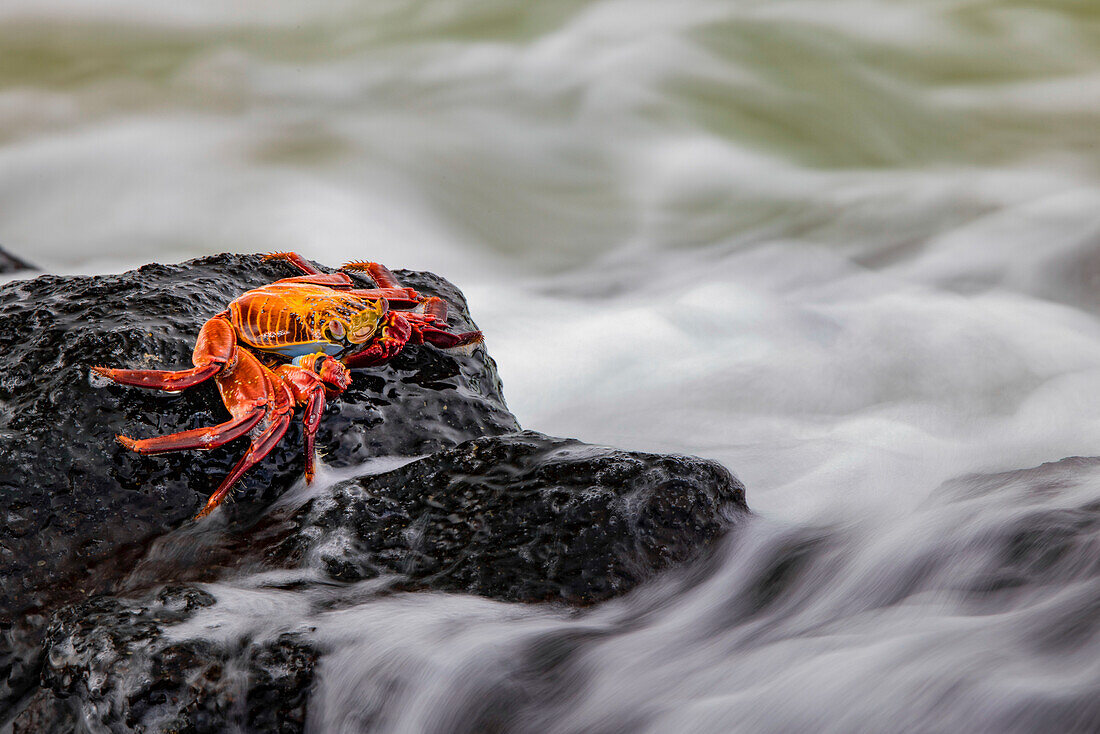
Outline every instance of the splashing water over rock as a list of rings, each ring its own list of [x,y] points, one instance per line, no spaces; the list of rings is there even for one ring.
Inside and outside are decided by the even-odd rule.
[[[227,641],[199,632],[181,642],[172,630],[219,601],[200,587],[179,585],[252,573],[292,573],[298,591],[326,588],[326,608],[353,605],[367,579],[381,580],[388,590],[460,591],[510,601],[547,601],[587,605],[625,593],[663,569],[697,557],[725,530],[747,514],[743,487],[721,465],[695,458],[625,452],[522,431],[505,404],[495,366],[483,347],[464,357],[425,346],[408,348],[386,366],[356,373],[352,386],[327,409],[318,439],[332,473],[352,477],[271,505],[301,480],[301,439],[298,427],[237,489],[238,501],[209,522],[187,521],[239,452],[231,445],[217,451],[149,458],[131,455],[113,442],[114,433],[151,435],[217,422],[222,409],[211,385],[168,396],[97,382],[89,378],[88,366],[105,363],[171,368],[187,363],[194,336],[205,319],[242,291],[286,275],[282,267],[253,257],[221,255],[172,266],[152,265],[119,276],[37,278],[0,287],[0,334],[13,345],[0,369],[0,466],[0,503],[9,521],[0,530],[0,609],[17,621],[0,635],[4,707],[23,697],[16,731],[64,731],[74,720],[97,721],[108,730],[218,730],[229,723],[247,730],[267,730],[261,720],[279,721],[280,731],[300,731],[306,719],[314,666],[326,649],[301,629]],[[431,273],[400,273],[406,284],[451,302],[462,329],[475,329],[460,291]],[[353,468],[371,460],[404,464],[379,474]]]

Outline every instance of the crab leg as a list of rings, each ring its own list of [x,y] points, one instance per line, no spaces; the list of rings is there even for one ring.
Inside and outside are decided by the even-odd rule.
[[[359,298],[370,300],[386,299],[390,306],[401,308],[407,308],[415,306],[422,300],[420,296],[414,289],[408,288],[400,289],[350,289],[348,293]]]
[[[221,502],[241,475],[268,454],[287,430],[294,401],[289,388],[249,352],[233,348],[237,355],[231,368],[220,371],[215,378],[224,404],[234,419],[218,425],[184,431],[168,435],[138,440],[118,435],[119,442],[127,448],[142,454],[153,454],[186,449],[208,449],[223,445],[246,434],[267,419],[263,430],[253,438],[251,448],[222,482],[197,517],[205,516]],[[147,380],[128,384],[160,387]],[[228,325],[224,320],[215,318],[206,325],[219,321]],[[205,340],[200,336],[200,345],[196,347],[196,354]]]
[[[247,433],[263,418],[265,412],[262,407],[258,407],[251,412],[224,423],[213,426],[193,429],[168,435],[137,440],[121,435],[117,436],[118,442],[128,449],[143,454],[155,454],[188,449],[211,449],[219,447]]]
[[[404,306],[416,304],[425,301],[415,289],[403,287],[397,278],[390,270],[380,263],[359,261],[345,263],[341,266],[341,270],[356,272],[366,272],[379,288],[373,289],[353,289],[351,293],[359,297],[375,299],[384,297],[397,306]]]
[[[483,333],[479,331],[467,332],[455,334],[438,329],[433,326],[427,325],[417,329],[423,341],[445,351],[453,351],[465,354],[472,352],[473,348],[484,341]]]
[[[178,450],[215,448],[243,435],[253,428],[263,418],[274,398],[272,387],[268,384],[264,368],[250,353],[241,350],[235,365],[215,378],[224,403],[232,416],[232,420],[213,426],[193,429],[163,436],[137,440],[122,436],[117,437],[120,443],[130,449],[139,453],[152,454]]]
[[[423,313],[416,310],[412,311],[402,311],[401,316],[412,325],[414,329],[420,329],[430,327],[446,326],[446,321],[441,319],[435,314]]]
[[[414,344],[427,343],[444,351],[452,351],[469,354],[476,345],[483,342],[483,334],[479,331],[452,333],[438,328],[440,313],[445,317],[445,301],[433,298],[425,302],[425,313],[401,312],[399,318],[408,325],[411,331],[407,338],[408,343]],[[442,311],[436,306],[431,301],[439,301],[443,306]]]
[[[211,512],[224,500],[232,486],[236,483],[245,472],[269,454],[281,439],[289,427],[290,417],[289,413],[283,413],[264,431],[254,439],[249,450],[238,462],[210,497],[201,511],[195,516],[196,520],[203,518]]]
[[[468,354],[472,348],[483,341],[482,331],[452,333],[437,327],[441,322],[445,326],[446,310],[446,303],[439,298],[431,298],[424,302],[424,313],[402,312],[399,316],[412,327],[408,342],[415,344],[425,342],[445,351],[460,351]]]
[[[412,305],[420,302],[421,298],[415,289],[402,287],[387,287],[371,289],[352,289],[353,281],[344,273],[332,273],[291,277],[274,281],[278,283],[300,283],[324,286],[338,290],[347,290],[351,295],[372,300],[384,298],[404,304]]]
[[[373,300],[385,298],[400,306],[409,306],[419,303],[422,299],[415,289],[403,287],[391,271],[381,264],[364,262],[354,262],[345,264],[341,269],[350,271],[367,272],[379,287],[374,289],[352,289],[353,283],[346,273],[339,272],[330,274],[322,273],[297,253],[281,252],[264,255],[264,261],[282,260],[293,264],[306,275],[282,279],[275,282],[286,283],[304,283],[325,286],[340,290],[349,289],[352,295]]]
[[[350,382],[350,376],[344,367],[331,358],[320,353],[303,358],[303,363],[317,365],[317,360],[321,358],[320,375],[296,364],[280,365],[274,372],[289,387],[297,405],[305,405],[303,420],[304,427],[305,473],[307,484],[311,483],[315,474],[315,439],[326,404],[326,385],[338,394],[345,389]]]
[[[314,267],[299,254],[291,252],[276,252],[263,255],[263,261],[275,261],[280,260],[288,262],[299,268],[303,272],[308,275],[317,275],[322,273]]]
[[[121,384],[170,391],[179,391],[198,384],[218,373],[236,352],[236,335],[229,321],[220,315],[206,322],[200,331],[193,353],[194,369],[175,371],[118,369],[96,366],[92,370]]]
[[[448,314],[448,303],[441,298],[432,296],[426,299],[414,310],[438,322],[446,323]]]
[[[237,366],[227,375],[219,375],[218,384],[223,400],[231,413],[248,408],[261,410],[266,421],[266,427],[253,437],[249,451],[242,457],[209,498],[205,506],[194,518],[199,519],[209,514],[224,500],[232,487],[245,472],[269,454],[278,443],[288,428],[294,403],[290,389],[274,374],[249,353],[242,350]]]
[[[323,387],[321,389],[311,391],[303,417],[304,428],[305,474],[306,483],[311,484],[315,474],[315,439],[326,404],[326,399]]]
[[[317,274],[298,276],[281,279],[273,282],[278,283],[301,283],[325,286],[336,289],[348,289],[354,284],[346,273],[333,273],[331,274]]]
[[[287,252],[266,253],[263,257],[264,261],[282,260],[290,263],[305,273],[305,277],[283,279],[277,282],[297,282],[312,283],[331,287],[350,286],[351,280],[343,273],[323,274],[297,253]],[[339,270],[358,272],[366,272],[378,286],[378,290],[395,292],[400,291],[415,293],[414,289],[404,288],[392,271],[379,263],[363,261],[354,261],[343,264]],[[309,276],[322,276],[332,280],[311,280]],[[414,296],[412,300],[420,300],[418,296]],[[385,294],[376,297],[391,297]]]

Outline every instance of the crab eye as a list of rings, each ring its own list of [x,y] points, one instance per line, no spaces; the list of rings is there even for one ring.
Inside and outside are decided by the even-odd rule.
[[[377,330],[388,307],[385,299],[381,299],[351,317],[349,340],[356,344],[365,342],[373,336]]]
[[[326,325],[324,330],[327,337],[334,341],[343,341],[347,334],[347,327],[346,323],[338,319],[334,319]]]

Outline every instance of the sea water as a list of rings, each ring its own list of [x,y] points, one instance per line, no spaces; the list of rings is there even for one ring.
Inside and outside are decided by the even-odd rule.
[[[344,604],[332,610],[325,590],[275,591],[265,577],[228,578],[207,587],[220,601],[175,635],[265,634],[304,629],[325,649],[309,708],[313,732],[975,732],[1100,730],[1100,483],[1089,460],[1026,469],[1100,451],[1100,8],[1089,0],[456,0],[294,1],[7,0],[0,5],[0,245],[51,272],[95,273],[219,252],[296,251],[330,265],[357,258],[440,273],[462,287],[503,378],[509,404],[525,427],[621,448],[694,454],[723,462],[745,482],[755,515],[709,557],[592,610],[507,604],[457,594],[379,594],[371,582],[340,591]]]

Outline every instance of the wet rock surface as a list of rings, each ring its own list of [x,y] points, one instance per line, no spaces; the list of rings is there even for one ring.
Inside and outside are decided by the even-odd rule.
[[[691,457],[628,452],[526,431],[468,441],[386,472],[335,482],[298,508],[277,509],[238,538],[231,527],[200,529],[187,525],[165,536],[136,564],[172,576],[172,570],[149,560],[164,548],[206,543],[195,555],[192,571],[220,569],[222,581],[207,587],[179,584],[93,598],[62,608],[52,616],[40,650],[40,688],[21,706],[13,732],[70,731],[79,720],[107,732],[303,731],[309,715],[309,695],[327,647],[311,635],[318,617],[354,607],[373,596],[420,590],[464,592],[506,601],[589,605],[629,591],[664,568],[699,557],[718,535],[748,514],[742,485],[717,463]],[[274,613],[258,635],[242,618],[241,595],[263,593],[275,589],[288,613]],[[253,582],[223,609],[216,592],[237,572],[269,579],[256,587]],[[380,581],[368,592],[359,581],[376,578]],[[204,612],[210,615],[198,624],[185,625]]]
[[[529,432],[473,440],[380,475],[344,481],[301,509],[292,534],[273,555],[318,565],[334,580],[350,582],[389,573],[402,575],[408,587],[467,592],[510,601],[562,601],[583,606],[626,592],[670,564],[690,560],[734,520],[747,512],[743,486],[718,464],[697,458],[628,452]]]
[[[93,386],[88,367],[97,364],[144,368],[189,367],[194,340],[202,324],[241,292],[296,272],[288,263],[263,263],[259,257],[222,255],[177,265],[152,265],[114,277],[44,277],[0,287],[0,341],[10,345],[0,371],[0,501],[7,520],[0,528],[0,610],[19,608],[34,600],[39,586],[61,579],[73,561],[82,569],[90,559],[125,552],[124,545],[176,526],[191,517],[243,451],[247,438],[210,452],[182,452],[146,458],[126,450],[114,441],[115,433],[144,437],[220,422],[228,417],[213,384],[204,384],[175,395],[115,385]],[[357,371],[351,389],[328,405],[317,440],[330,466],[354,464],[376,455],[422,455],[475,437],[516,430],[517,424],[505,406],[494,364],[481,346],[471,357],[448,355],[428,346],[409,347],[388,366]],[[256,514],[248,500],[270,501],[302,477],[301,427],[298,421],[270,457],[247,474],[234,493],[239,501],[233,511]],[[456,308],[452,322],[459,330],[473,329],[459,291],[435,275],[399,272],[406,284],[447,299]],[[29,566],[36,569],[33,576],[16,572]]]
[[[27,650],[36,649],[43,619],[59,604],[106,591],[131,568],[150,540],[188,521],[247,447],[247,438],[209,452],[184,452],[148,457],[126,451],[113,440],[116,433],[142,438],[221,422],[228,416],[212,382],[172,395],[111,384],[94,385],[88,367],[99,364],[137,368],[183,368],[189,366],[195,339],[202,324],[245,290],[300,273],[286,262],[263,262],[259,256],[219,255],[176,265],[149,265],[121,275],[89,277],[44,276],[0,285],[0,343],[5,344],[5,359],[0,365],[0,595],[0,620],[10,620],[12,628],[0,629],[0,710],[28,686]],[[495,365],[482,346],[469,356],[446,354],[429,346],[412,346],[384,367],[356,371],[352,387],[327,407],[317,444],[329,466],[353,465],[378,455],[422,455],[476,437],[514,431],[519,427],[505,404]],[[249,520],[302,477],[301,421],[295,420],[282,443],[239,483],[226,512],[232,522]],[[434,274],[396,271],[405,284],[447,300],[453,306],[450,324],[458,331],[474,329],[460,291]]]
[[[266,263],[256,256],[222,255],[175,265],[151,265],[119,276],[46,277],[0,285],[0,340],[10,345],[0,372],[0,537],[0,727],[10,723],[15,732],[67,732],[83,726],[99,731],[301,731],[316,670],[325,652],[303,629],[228,639],[178,631],[197,615],[223,610],[207,585],[254,574],[291,574],[285,593],[324,596],[323,609],[355,606],[361,599],[363,580],[378,577],[384,592],[427,590],[471,593],[498,600],[589,605],[626,592],[665,568],[700,556],[714,539],[747,513],[742,485],[718,464],[700,459],[622,451],[524,431],[506,408],[494,362],[482,346],[467,356],[446,354],[429,346],[410,347],[384,367],[356,371],[352,387],[328,406],[317,441],[328,466],[354,478],[287,493],[302,477],[302,440],[299,420],[272,454],[239,482],[234,501],[200,524],[189,520],[247,446],[247,438],[213,451],[139,457],[114,442],[116,432],[142,438],[221,422],[227,415],[212,383],[171,395],[92,380],[90,365],[172,369],[187,366],[200,325],[243,291],[298,272],[286,263]],[[455,331],[475,330],[458,289],[433,274],[396,271],[403,283],[449,301]],[[378,457],[406,457],[388,472],[367,461]]]
[[[297,636],[288,633],[268,640],[236,639],[229,643],[210,640],[174,639],[169,632],[200,609],[215,604],[215,597],[195,587],[169,587],[146,599],[132,600],[101,597],[69,607],[56,615],[46,634],[42,686],[14,723],[13,732],[71,731],[77,721],[92,730],[123,733],[135,731],[213,733],[231,730],[288,733],[304,731],[307,698],[312,685],[317,652]]]

